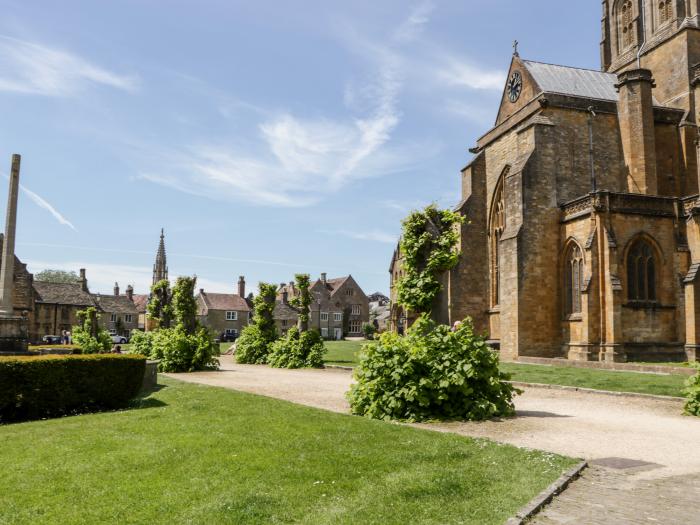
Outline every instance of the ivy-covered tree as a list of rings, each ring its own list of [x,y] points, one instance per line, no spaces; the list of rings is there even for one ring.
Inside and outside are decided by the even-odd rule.
[[[187,334],[194,334],[197,330],[198,326],[197,317],[197,305],[194,296],[194,292],[196,285],[196,277],[178,277],[172,291],[172,295],[171,302],[173,319],[178,326],[181,325]]]
[[[299,332],[303,332],[308,331],[310,315],[310,307],[312,300],[310,290],[310,276],[307,274],[295,274],[295,281],[296,287],[299,291],[299,294],[290,301],[290,304],[298,310],[298,328]]]
[[[465,219],[461,215],[448,209],[440,210],[433,204],[420,211],[414,211],[402,222],[403,229],[400,247],[403,258],[402,267],[404,274],[397,282],[397,302],[406,309],[417,314],[430,314],[436,299],[442,288],[439,281],[440,275],[457,265],[459,254],[458,246],[459,236],[459,226]]]
[[[112,343],[111,338],[108,332],[99,326],[99,322],[100,316],[95,307],[90,307],[77,312],[79,324],[72,329],[72,338],[75,344],[80,348],[83,353],[99,353],[109,351]]]
[[[255,364],[266,364],[271,344],[278,338],[274,318],[274,311],[276,300],[276,285],[260,282],[259,287],[259,293],[254,299],[253,304],[254,312],[251,324],[244,328],[236,343],[236,359],[238,363]]]
[[[151,292],[151,296],[147,308],[147,314],[149,318],[157,321],[160,328],[169,328],[173,319],[172,298],[169,281],[166,278],[152,285]]]

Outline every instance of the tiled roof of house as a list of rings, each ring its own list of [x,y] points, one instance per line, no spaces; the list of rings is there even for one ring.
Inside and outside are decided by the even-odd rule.
[[[145,313],[147,308],[147,304],[149,299],[149,295],[145,294],[133,294],[133,302],[138,313]]]
[[[200,315],[206,315],[208,310],[237,311],[251,311],[250,307],[245,299],[236,294],[208,293],[201,290],[197,297],[200,310]]]
[[[298,311],[293,307],[287,303],[284,303],[280,301],[277,301],[273,312],[273,318],[277,320],[296,320],[298,317]]]
[[[90,293],[83,290],[81,283],[59,283],[36,281],[33,284],[36,295],[36,302],[52,304],[58,304],[78,306],[94,306],[95,302]]]
[[[111,313],[136,314],[138,313],[136,306],[126,295],[108,295],[92,294],[95,302],[103,311]]]

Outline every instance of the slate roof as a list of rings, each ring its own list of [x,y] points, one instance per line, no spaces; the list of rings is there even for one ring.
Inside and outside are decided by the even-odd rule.
[[[138,311],[134,303],[125,295],[107,295],[93,294],[94,302],[104,311],[110,313],[133,314],[137,314]]]
[[[295,308],[288,304],[286,304],[281,301],[277,301],[273,313],[273,318],[276,320],[298,320],[298,312]]]
[[[236,294],[208,293],[201,290],[197,297],[200,308],[200,315],[205,315],[210,310],[235,311],[251,311],[250,307],[245,299]]]
[[[52,304],[58,304],[78,306],[94,306],[95,302],[90,293],[83,290],[81,283],[59,283],[35,281],[33,285],[36,295],[36,302]]]
[[[618,81],[616,75],[595,70],[591,70],[524,60],[523,63],[535,81],[544,92],[560,94],[618,102],[618,95],[615,85]]]

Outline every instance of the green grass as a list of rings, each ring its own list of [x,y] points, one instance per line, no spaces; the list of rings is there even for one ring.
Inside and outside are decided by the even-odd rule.
[[[0,493],[0,523],[24,524],[99,523],[321,523],[375,523],[379,524],[442,523],[500,524],[576,462],[572,459],[490,442],[322,411],[268,398],[165,379],[163,388],[145,400],[139,409],[0,426],[0,466],[4,489]]]
[[[502,363],[500,369],[511,374],[514,381],[571,386],[604,390],[684,397],[681,392],[687,377],[679,375],[665,375],[628,372],[624,372],[556,366]],[[326,364],[339,364],[347,366],[355,366],[359,360],[358,356],[362,342],[344,341],[325,343],[329,349],[326,359]]]

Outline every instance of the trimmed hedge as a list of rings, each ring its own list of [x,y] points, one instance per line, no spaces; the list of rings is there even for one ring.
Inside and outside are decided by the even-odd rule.
[[[146,362],[145,357],[137,355],[95,354],[91,355],[51,355],[35,357],[0,357],[0,423],[55,417],[94,411],[123,408],[138,394],[142,384]]]

